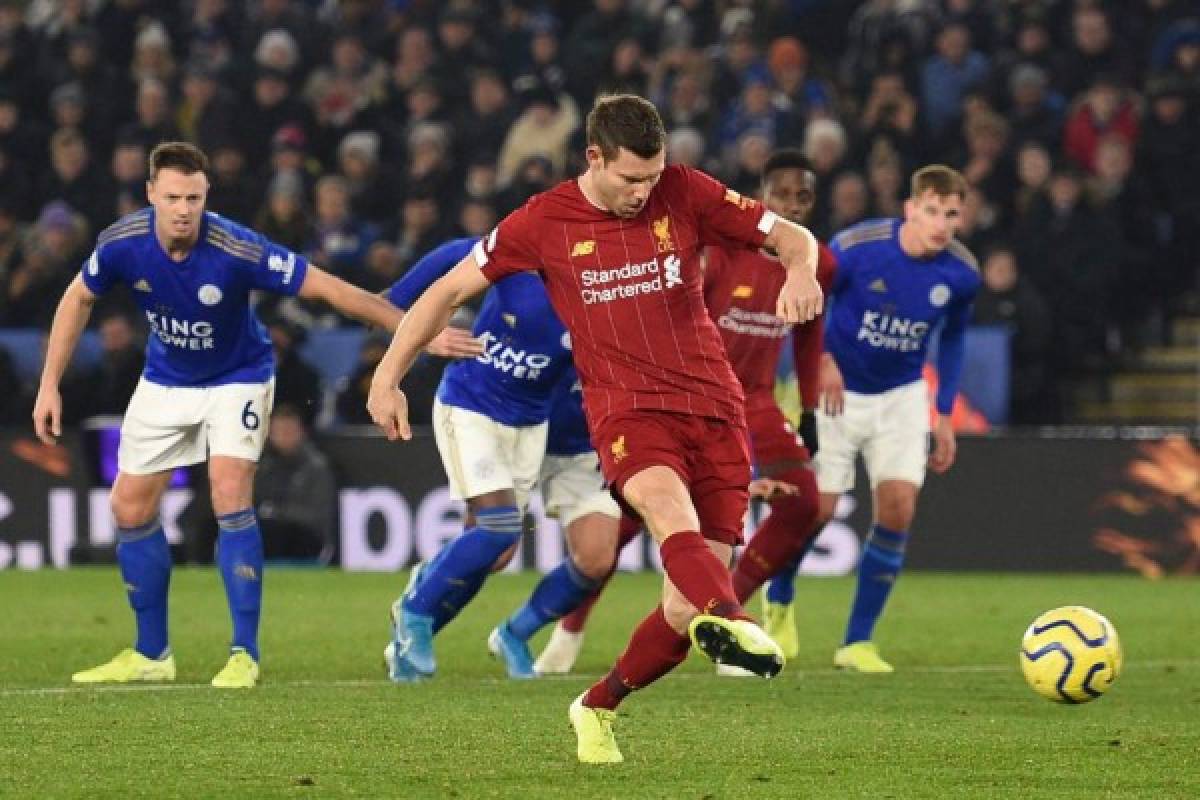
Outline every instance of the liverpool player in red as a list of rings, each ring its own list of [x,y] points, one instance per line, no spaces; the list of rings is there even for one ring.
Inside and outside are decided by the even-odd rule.
[[[777,258],[768,251],[734,247],[710,247],[705,250],[704,294],[708,312],[719,328],[729,359],[746,395],[746,412],[754,461],[761,476],[795,486],[795,492],[776,492],[769,497],[771,510],[740,557],[731,582],[739,601],[744,603],[763,583],[785,565],[800,555],[820,530],[814,527],[820,498],[809,460],[816,447],[814,411],[823,338],[821,317],[794,328],[775,315],[775,301],[785,278]],[[808,159],[799,150],[782,149],[769,156],[762,175],[762,196],[766,209],[797,224],[804,224],[815,202],[816,178]],[[801,442],[774,399],[775,372],[783,340],[791,329],[794,361],[804,407]],[[542,656],[560,674],[570,671],[587,617],[600,591],[563,619]],[[836,259],[828,248],[821,244],[816,278],[827,292],[832,282]],[[794,623],[778,626],[791,640],[777,639],[787,658],[798,651]],[[734,666],[719,667],[721,674],[749,674]],[[623,531],[618,547],[623,546],[637,530]],[[556,643],[563,652],[550,651]]]
[[[774,300],[784,280],[775,255],[766,250],[710,247],[706,252],[705,298],[709,311],[720,330],[727,354],[746,395],[746,411],[754,460],[760,475],[797,486],[797,493],[778,496],[770,502],[771,511],[743,551],[733,574],[733,585],[739,601],[744,603],[764,582],[803,552],[819,531],[814,529],[820,495],[809,462],[816,448],[815,415],[819,366],[823,345],[823,326],[820,318],[793,329],[793,354],[804,412],[800,440],[778,406],[774,396],[775,372],[783,340],[792,327],[773,315]],[[815,201],[816,177],[806,157],[797,150],[784,149],[772,154],[765,164],[762,179],[762,197],[767,209],[797,224],[805,223]],[[836,262],[832,252],[821,244],[816,276],[824,292],[830,291]],[[780,641],[787,657],[794,656],[798,648],[792,624],[790,642]]]
[[[396,387],[426,342],[445,326],[454,308],[508,274],[534,269],[543,277],[554,309],[568,329],[584,392],[585,409],[604,475],[620,499],[643,519],[659,546],[666,575],[662,603],[640,624],[611,672],[572,703],[569,716],[577,734],[579,759],[590,764],[623,761],[612,731],[616,707],[626,695],[666,674],[686,657],[689,639],[717,663],[731,663],[767,677],[777,674],[785,660],[779,648],[743,610],[734,593],[726,564],[740,537],[750,475],[743,395],[703,301],[700,250],[714,244],[766,247],[778,254],[786,275],[775,310],[787,323],[805,322],[820,314],[823,296],[815,275],[818,250],[812,235],[698,171],[665,164],[663,123],[652,103],[634,95],[614,95],[599,99],[587,118],[587,172],[535,197],[507,217],[456,267],[436,283],[412,306],[375,374],[368,402],[369,413],[391,439],[411,437],[405,396]]]

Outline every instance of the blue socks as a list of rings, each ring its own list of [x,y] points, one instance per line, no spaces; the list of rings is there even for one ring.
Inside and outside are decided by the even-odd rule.
[[[433,617],[435,631],[440,629],[458,614],[475,595],[486,580],[493,564],[501,554],[518,541],[521,533],[522,515],[515,506],[499,506],[483,509],[475,513],[476,524],[466,529],[462,535],[447,544],[426,567],[418,584],[402,603],[407,612]]]
[[[787,605],[793,603],[795,592],[794,584],[803,556],[802,554],[786,564],[780,571],[775,574],[767,584],[766,595],[768,602],[778,604]]]
[[[858,570],[857,589],[848,623],[844,644],[871,640],[874,627],[902,568],[908,536],[907,532],[895,531],[874,524],[866,541]]]
[[[222,576],[233,625],[232,649],[244,649],[257,663],[259,656],[257,636],[261,609],[263,569],[264,558],[262,537],[253,509],[245,510],[217,517],[220,530],[217,548],[217,563]]]
[[[118,528],[117,558],[130,605],[135,614],[137,633],[135,648],[139,653],[151,659],[161,659],[169,653],[168,636],[168,593],[172,563],[169,547],[159,519],[155,518],[144,525],[133,528]]]
[[[563,563],[543,577],[526,603],[507,620],[508,627],[517,638],[526,641],[543,626],[573,611],[597,586],[600,582],[583,575],[568,556]]]

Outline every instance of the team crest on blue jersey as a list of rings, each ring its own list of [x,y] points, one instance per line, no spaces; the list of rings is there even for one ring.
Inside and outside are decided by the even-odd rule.
[[[142,278],[137,281],[133,284],[133,289],[137,291],[146,292],[152,291],[152,287],[146,279]]]
[[[935,307],[942,307],[949,301],[951,294],[949,287],[944,284],[939,283],[931,288],[929,298],[930,303]]]
[[[221,300],[223,295],[220,289],[216,286],[212,284],[204,284],[199,289],[197,295],[201,303],[207,306],[216,306]]]

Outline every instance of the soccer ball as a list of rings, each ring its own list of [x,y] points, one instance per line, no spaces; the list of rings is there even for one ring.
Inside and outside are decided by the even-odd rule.
[[[1116,630],[1105,617],[1083,606],[1066,606],[1045,612],[1034,620],[1023,636],[1020,657],[1021,668],[1028,684],[1040,695],[1056,702],[1075,704],[1088,702],[1099,697],[1107,691],[1120,673],[1123,657]]]

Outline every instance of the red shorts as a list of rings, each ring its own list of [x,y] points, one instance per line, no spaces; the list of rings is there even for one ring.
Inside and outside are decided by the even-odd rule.
[[[746,432],[741,426],[725,420],[659,411],[631,411],[613,415],[597,426],[592,438],[600,458],[603,475],[620,501],[622,487],[630,477],[651,466],[665,466],[674,470],[688,487],[705,538],[733,545],[740,544],[748,501],[747,489],[751,474]]]
[[[758,469],[783,461],[809,462],[811,458],[807,448],[803,446],[797,433],[779,408],[772,393],[766,392],[747,396],[746,414],[749,425],[749,433],[754,463]]]

